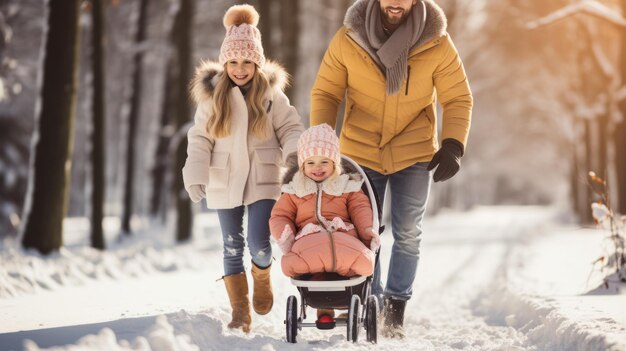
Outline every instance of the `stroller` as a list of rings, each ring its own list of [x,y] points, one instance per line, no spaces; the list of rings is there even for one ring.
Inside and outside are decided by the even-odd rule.
[[[324,273],[322,280],[311,280],[313,274],[307,274],[291,279],[291,283],[296,286],[300,294],[301,302],[300,309],[298,309],[298,300],[295,295],[288,296],[286,310],[286,338],[289,343],[296,343],[297,332],[304,327],[315,327],[319,329],[333,329],[339,326],[347,326],[347,341],[357,342],[360,328],[364,327],[366,331],[366,340],[373,343],[377,343],[377,320],[379,308],[377,298],[370,294],[372,276],[343,277],[336,273]],[[384,226],[380,226],[382,214],[377,195],[367,176],[361,167],[348,157],[342,155],[342,166],[356,169],[363,177],[364,181],[362,189],[369,198],[374,215],[372,228],[379,228],[378,232],[382,233]],[[313,308],[348,309],[347,318],[335,318],[330,321],[305,322],[307,305]],[[375,265],[378,265],[380,248],[376,253]]]

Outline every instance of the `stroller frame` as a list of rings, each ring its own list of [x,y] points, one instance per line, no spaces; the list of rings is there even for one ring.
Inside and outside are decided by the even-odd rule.
[[[297,332],[305,327],[315,327],[319,329],[333,329],[338,326],[346,327],[348,341],[357,342],[361,325],[366,329],[366,340],[373,343],[377,343],[377,323],[379,308],[377,298],[371,292],[372,276],[343,277],[335,273],[325,273],[325,280],[308,280],[306,275],[291,279],[291,283],[296,286],[300,294],[301,302],[300,309],[298,309],[298,298],[292,294],[287,300],[285,326],[286,324],[286,338],[289,343],[296,343]],[[362,189],[369,198],[374,215],[372,228],[379,228],[377,232],[382,233],[384,226],[380,226],[382,211],[379,205],[378,197],[366,174],[358,164],[346,156],[342,156],[342,165],[348,165],[356,169],[364,179]],[[307,306],[314,308],[348,309],[348,318],[338,317],[332,322],[321,323],[318,321],[305,323]],[[376,253],[375,265],[378,265],[380,248]]]

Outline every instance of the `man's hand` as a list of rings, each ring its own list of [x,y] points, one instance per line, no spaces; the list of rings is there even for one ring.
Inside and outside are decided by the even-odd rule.
[[[201,201],[203,197],[204,199],[206,196],[206,186],[204,185],[198,184],[194,184],[189,187],[188,192],[189,195],[191,200],[195,203]]]
[[[460,168],[460,159],[464,153],[464,147],[460,142],[454,139],[448,138],[443,141],[440,149],[436,153],[426,169],[429,171],[437,167],[433,177],[434,182],[444,181],[450,178],[456,174]]]

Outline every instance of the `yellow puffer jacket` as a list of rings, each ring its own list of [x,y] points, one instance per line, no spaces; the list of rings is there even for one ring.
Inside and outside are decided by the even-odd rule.
[[[438,148],[436,102],[438,98],[443,109],[442,120],[442,140],[453,138],[465,145],[468,137],[473,101],[466,75],[457,51],[446,31],[446,20],[442,10],[431,1],[426,0],[427,19],[423,35],[409,52],[407,77],[400,92],[392,97],[385,94],[385,76],[367,51],[363,21],[366,1],[359,0],[347,12],[345,25],[334,36],[325,54],[312,90],[310,119],[311,125],[327,123],[335,128],[339,105],[346,95],[344,118],[340,138],[341,152],[355,160],[359,164],[384,174],[394,173],[410,166],[417,162],[429,162]]]

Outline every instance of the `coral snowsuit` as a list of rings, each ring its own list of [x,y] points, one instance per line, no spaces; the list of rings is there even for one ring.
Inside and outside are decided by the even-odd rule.
[[[334,272],[344,276],[371,275],[375,265],[375,254],[368,248],[373,235],[368,229],[372,226],[372,208],[368,198],[361,189],[363,179],[359,173],[342,174],[328,179],[321,183],[317,183],[304,175],[301,171],[297,171],[289,181],[282,188],[283,193],[273,208],[269,224],[272,235],[278,242],[287,240],[290,235],[295,235],[295,241],[290,251],[282,257],[281,264],[284,274],[290,277],[296,277],[305,273]]]

